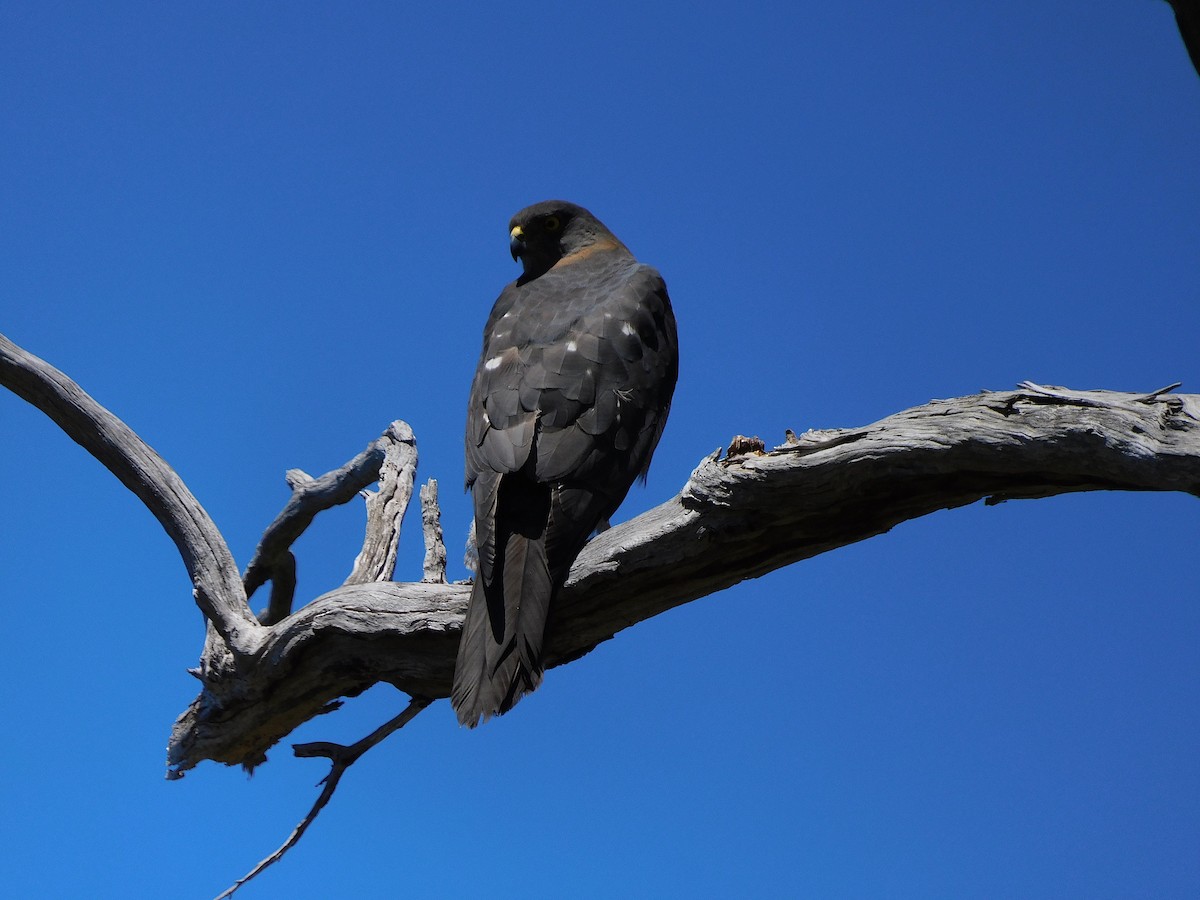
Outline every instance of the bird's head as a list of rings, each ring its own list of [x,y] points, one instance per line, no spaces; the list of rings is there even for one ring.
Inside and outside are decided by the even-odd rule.
[[[524,269],[523,280],[529,280],[543,274],[562,259],[602,241],[617,242],[611,232],[587,210],[575,204],[564,201],[551,200],[538,203],[519,211],[509,222],[510,248],[514,260],[520,259]]]

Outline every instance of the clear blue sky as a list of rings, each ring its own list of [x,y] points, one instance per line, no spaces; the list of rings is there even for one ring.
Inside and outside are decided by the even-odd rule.
[[[680,324],[684,363],[675,405],[646,490],[636,488],[619,519],[673,496],[698,460],[737,432],[781,443],[785,428],[859,426],[909,406],[1026,380],[1146,392],[1176,380],[1200,392],[1200,89],[1165,2],[595,4],[9,3],[0,8],[0,331],[68,372],[171,461],[218,523],[242,565],[286,497],[285,469],[322,472],[348,460],[397,417],[417,430],[424,477],[439,477],[455,576],[470,509],[461,485],[463,409],[485,314],[515,268],[507,253],[507,218],[531,201],[560,196],[587,205],[669,282]],[[636,627],[549,678],[514,714],[468,734],[441,703],[359,763],[301,844],[243,897],[1194,897],[1200,895],[1200,503],[1186,496],[1094,494],[948,511],[700,601]],[[0,393],[0,770],[0,882],[10,897],[211,897],[279,843],[311,803],[326,766],[278,747],[254,778],[210,763],[175,784],[162,779],[169,726],[192,698],[203,627],[174,547],[132,495],[38,412]],[[299,545],[302,598],[336,586],[354,560],[362,514],[358,506],[324,515]],[[292,738],[353,741],[396,712],[403,698],[379,688]],[[420,540],[410,529],[398,576],[419,576]]]

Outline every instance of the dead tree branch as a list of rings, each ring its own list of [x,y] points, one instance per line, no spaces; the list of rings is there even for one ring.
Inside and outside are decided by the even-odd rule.
[[[1200,396],[1079,391],[1025,385],[1021,390],[934,401],[862,428],[811,432],[767,452],[749,448],[734,457],[703,459],[678,497],[593,539],[581,555],[555,609],[547,641],[551,665],[571,661],[628,626],[745,579],[884,532],[903,521],[968,503],[1094,490],[1159,490],[1200,494]],[[449,693],[459,628],[469,589],[454,585],[377,583],[339,588],[297,611],[270,633],[257,671],[209,706],[199,699],[175,725],[169,762],[179,773],[205,759],[253,765],[271,744],[339,696],[352,696],[381,680],[417,696],[442,697]]]
[[[294,495],[266,532],[254,559],[264,559],[258,572],[285,578],[282,588],[274,579],[270,606],[264,615],[264,623],[275,627],[288,618],[295,584],[294,563],[290,548],[320,511],[351,499],[373,480],[380,481],[379,491],[367,494],[367,518],[363,548],[343,587],[387,581],[394,571],[402,523],[412,493],[418,459],[412,428],[402,421],[396,421],[361,454],[317,480],[296,469],[286,474]],[[241,684],[228,665],[228,648],[209,636],[196,671],[206,688],[196,703],[207,710],[212,699]],[[340,700],[326,697],[312,715],[331,711],[340,705]],[[251,769],[255,763],[249,757],[242,764]],[[180,777],[180,771],[171,769],[168,777]],[[257,666],[265,665],[261,658],[254,661]]]
[[[1200,496],[1200,395],[1171,395],[1169,387],[1145,394],[1069,390],[1024,383],[1019,389],[930,402],[861,428],[810,432],[771,450],[742,438],[732,456],[704,458],[676,498],[595,538],[582,553],[552,615],[546,645],[551,666],[571,661],[628,626],[745,579],[887,531],[899,522],[984,499],[989,502],[1095,490],[1180,491]],[[419,698],[448,696],[467,587],[440,583],[351,582],[264,627],[251,616],[240,577],[216,528],[170,468],[131,431],[57,370],[0,338],[0,381],[53,418],[142,498],[175,540],[196,585],[197,601],[213,625],[201,664],[202,693],[175,723],[169,747],[169,772],[176,777],[205,759],[252,767],[264,761],[268,749],[297,726],[381,681]],[[377,506],[388,510],[367,540],[370,578],[390,577],[402,504],[386,499],[387,473]],[[374,465],[359,458],[327,477],[338,496],[353,491]],[[285,558],[294,524],[312,515],[285,511],[279,537],[263,536],[264,557]],[[398,459],[395,478],[411,493],[415,446],[399,431],[393,449],[412,448],[412,466]]]
[[[195,602],[229,648],[240,658],[255,653],[261,640],[262,629],[250,610],[234,560],[219,530],[173,469],[128,426],[93,399],[63,373],[0,335],[0,383],[46,414],[71,437],[114,474],[153,513],[177,547],[193,584]]]
[[[423,529],[426,552],[423,563],[423,582],[441,584],[446,582],[447,555],[440,523],[440,510],[438,498],[438,482],[431,478],[420,490]]]
[[[412,698],[404,710],[398,715],[355,744],[347,746],[329,742],[317,742],[293,745],[294,755],[302,758],[325,757],[332,762],[330,773],[319,783],[324,788],[310,810],[280,847],[257,864],[252,870],[215,898],[219,900],[232,896],[236,891],[279,860],[297,843],[320,812],[330,801],[344,773],[365,753],[405,725],[430,704],[431,700],[424,698]]]
[[[403,422],[393,422],[386,431],[360,454],[339,468],[315,479],[296,468],[285,474],[293,493],[286,506],[267,528],[242,578],[248,598],[269,579],[273,587],[269,609],[262,617],[264,624],[274,624],[290,613],[295,584],[295,561],[289,549],[309,526],[318,513],[352,499],[376,480],[381,481],[381,491],[368,497],[368,544],[375,555],[369,557],[381,572],[386,563],[389,545],[393,565],[399,537],[399,522],[387,522],[386,506],[399,493],[398,503],[402,515],[412,488],[412,479],[415,472],[415,444],[411,428]],[[358,563],[351,578],[359,581],[377,580],[367,574],[369,564],[363,563],[361,571]],[[408,468],[406,489],[399,473]],[[389,567],[384,578],[391,578]]]
[[[390,580],[393,575],[400,538],[402,521],[412,495],[417,465],[417,456],[415,438],[411,429],[405,422],[398,421],[393,423],[376,444],[384,446],[384,454],[380,465],[376,466],[380,488],[367,496],[367,523],[364,544],[345,583],[352,584]]]

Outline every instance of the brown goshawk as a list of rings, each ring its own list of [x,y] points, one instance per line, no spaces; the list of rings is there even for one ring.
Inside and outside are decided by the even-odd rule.
[[[655,269],[639,263],[627,248],[589,211],[564,201],[547,201],[524,209],[510,220],[511,254],[523,263],[523,275],[503,289],[485,326],[482,351],[470,393],[466,431],[466,483],[473,493],[478,567],[457,655],[452,701],[460,722],[469,726],[506,711],[541,682],[543,640],[550,606],[589,536],[615,512],[635,480],[645,475],[666,420],[678,372],[676,324],[663,279]]]

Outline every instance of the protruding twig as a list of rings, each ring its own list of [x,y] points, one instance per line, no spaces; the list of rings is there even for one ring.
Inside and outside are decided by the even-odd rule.
[[[426,550],[423,565],[423,582],[442,584],[446,583],[447,554],[440,521],[440,507],[438,501],[438,483],[436,479],[431,478],[420,488],[424,542]]]
[[[733,437],[725,453],[726,459],[731,459],[749,454],[761,454],[765,452],[765,445],[761,438],[757,436],[750,437],[738,434]]]
[[[344,465],[315,479],[298,469],[289,469],[285,477],[293,492],[285,507],[267,528],[243,577],[246,592],[249,597],[269,579],[274,583],[269,608],[263,619],[266,624],[274,624],[290,613],[295,585],[295,561],[290,552],[290,547],[308,527],[319,512],[349,501],[368,485],[379,479],[381,467],[391,448],[398,442],[412,441],[412,431],[405,423],[396,421],[363,451]]]
[[[215,898],[219,900],[230,897],[240,888],[284,856],[300,839],[322,809],[327,805],[346,770],[364,754],[410,721],[433,701],[429,698],[413,697],[403,712],[377,729],[368,736],[349,746],[328,742],[317,742],[293,745],[295,756],[305,758],[322,757],[330,759],[332,763],[331,771],[317,784],[324,785],[321,793],[308,813],[279,848],[261,861],[248,873]]]
[[[1047,398],[1059,403],[1094,408],[1103,405],[1104,401],[1090,395],[1096,392],[1078,391],[1054,386],[1042,385],[1027,380],[1019,383],[1018,387],[1030,395]]]
[[[285,480],[289,487],[293,491],[298,490],[314,481],[313,477],[303,470],[298,468],[293,468],[285,471]]]
[[[363,546],[345,583],[356,584],[391,580],[394,570],[403,519],[413,490],[418,459],[415,438],[411,429],[405,422],[397,421],[391,425],[380,441],[386,443],[385,454],[378,472],[379,489],[367,496],[367,522]]]
[[[1156,400],[1163,395],[1171,392],[1182,386],[1182,382],[1175,382],[1143,396],[1138,400],[1148,403]]]

